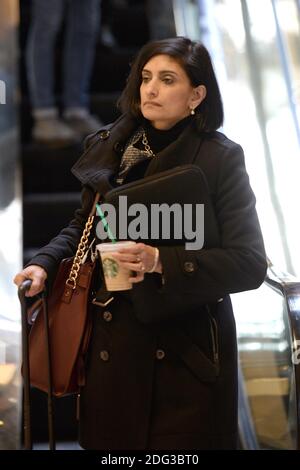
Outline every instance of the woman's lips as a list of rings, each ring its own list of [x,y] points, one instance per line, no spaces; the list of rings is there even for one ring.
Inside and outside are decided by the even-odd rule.
[[[146,102],[145,101],[144,106],[148,106],[148,105],[157,107],[161,107],[161,105],[157,103],[153,102]]]

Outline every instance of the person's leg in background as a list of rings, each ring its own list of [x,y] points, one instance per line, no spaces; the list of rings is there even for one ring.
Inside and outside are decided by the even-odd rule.
[[[32,135],[34,139],[46,144],[59,145],[73,143],[76,139],[76,135],[59,117],[57,106],[55,101],[54,88],[55,69],[54,68],[54,52],[57,35],[61,25],[65,10],[66,4],[66,0],[32,0],[31,23],[27,44],[26,57],[27,74],[34,124]]]
[[[151,38],[157,40],[176,36],[176,32],[173,9],[173,0],[147,0],[147,12],[148,20],[150,31]]]
[[[90,133],[94,132],[101,127],[101,122],[89,113],[89,89],[91,74],[93,66],[96,46],[100,24],[100,0],[68,0],[67,26],[64,52],[63,81],[63,101],[64,111],[63,115],[65,120],[80,137],[83,137]]]

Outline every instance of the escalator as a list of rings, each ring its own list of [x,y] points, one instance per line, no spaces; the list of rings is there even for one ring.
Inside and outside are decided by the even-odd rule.
[[[256,2],[249,0],[173,0],[174,16],[178,35],[186,36],[204,42],[212,57],[224,102],[225,122],[223,132],[243,146],[250,181],[257,199],[257,209],[268,255],[274,264],[292,275],[284,275],[270,265],[265,283],[257,290],[232,296],[237,328],[240,366],[239,377],[239,415],[240,447],[246,449],[299,449],[299,361],[300,355],[298,322],[300,303],[299,297],[300,293],[300,259],[299,240],[300,218],[294,215],[299,212],[298,183],[300,171],[299,147],[300,143],[299,105],[300,61],[299,49],[300,33],[300,3],[296,0],[260,0],[258,14]]]
[[[300,395],[300,337],[299,319],[300,315],[300,283],[292,276],[280,272],[270,265],[264,284],[257,290],[233,295],[232,300],[237,326],[240,371],[239,372],[239,431],[241,447],[245,449],[279,449],[284,450],[300,448],[300,422],[298,414]]]

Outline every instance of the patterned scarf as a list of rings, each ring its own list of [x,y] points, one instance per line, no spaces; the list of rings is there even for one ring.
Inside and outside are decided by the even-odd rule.
[[[138,163],[146,158],[152,158],[149,152],[138,147],[143,145],[142,141],[143,137],[144,130],[141,126],[133,135],[129,140],[127,144],[124,152],[122,157],[119,171],[118,175],[116,179],[116,183],[120,185],[122,184],[127,174],[131,167]]]

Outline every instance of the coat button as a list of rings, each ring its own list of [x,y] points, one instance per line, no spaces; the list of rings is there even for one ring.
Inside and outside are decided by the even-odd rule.
[[[99,135],[100,140],[103,140],[101,141],[108,139],[110,135],[110,131],[108,130],[104,130],[100,132]]]
[[[107,311],[104,311],[103,314],[103,318],[106,322],[110,322],[112,320],[112,316],[111,312]]]
[[[109,352],[107,350],[103,350],[100,352],[100,356],[101,360],[104,360],[102,361],[107,362],[109,359]]]
[[[165,355],[165,353],[162,349],[158,349],[156,352],[156,357],[159,361],[160,360],[164,359]]]
[[[191,273],[195,271],[195,267],[193,262],[185,262],[184,265],[184,270],[189,273]]]

